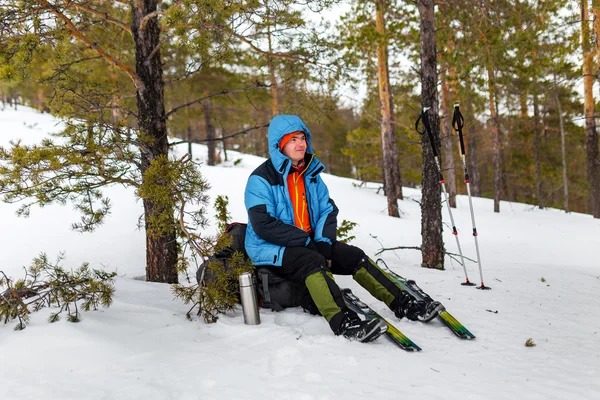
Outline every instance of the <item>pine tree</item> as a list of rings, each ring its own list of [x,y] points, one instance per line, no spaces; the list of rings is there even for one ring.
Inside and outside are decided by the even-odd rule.
[[[600,161],[598,145],[598,135],[596,126],[595,107],[595,102],[593,94],[593,85],[595,75],[593,69],[593,60],[600,48],[597,37],[600,32],[600,5],[594,0],[592,3],[592,10],[589,9],[589,5],[587,0],[581,0],[582,31],[583,67],[584,97],[585,129],[586,133],[587,172],[589,185],[589,197],[590,211],[595,218],[600,218]],[[590,22],[591,19],[590,12],[595,16],[593,20],[596,48],[592,48]]]
[[[373,174],[383,181],[388,202],[388,215],[397,217],[397,199],[402,199],[402,181],[400,177],[399,158],[400,150],[405,148],[407,140],[403,123],[404,117],[399,117],[395,103],[399,100],[394,97],[399,91],[404,99],[411,94],[403,91],[413,85],[392,85],[389,77],[399,71],[392,71],[389,53],[400,48],[400,41],[404,42],[403,31],[412,20],[406,17],[406,8],[395,1],[376,1],[369,2],[356,2],[351,13],[343,17],[338,29],[340,33],[340,44],[344,51],[344,59],[347,64],[358,68],[365,74],[369,92],[376,86],[378,90],[378,104],[377,117],[379,124],[378,133],[381,138],[381,152],[367,162],[358,155],[352,159],[360,173],[369,172],[360,179],[366,179]],[[360,129],[349,136],[352,140],[375,140],[374,126],[366,130],[366,125],[371,125],[367,120],[372,121],[375,116],[370,109],[372,104],[370,96],[363,105],[365,121]],[[352,153],[353,149],[347,149],[348,154]],[[403,153],[403,159],[410,158]],[[376,173],[377,168],[381,170],[381,174]]]
[[[177,35],[203,56],[212,57],[210,37],[220,29],[214,27],[239,13],[244,6],[230,7],[222,3],[186,2],[165,3],[152,0],[129,3],[128,8],[114,2],[9,1],[2,19],[3,29],[10,34],[2,49],[2,57],[8,66],[2,74],[4,78],[13,79],[19,74],[25,77],[34,70],[31,64],[37,57],[50,56],[53,70],[51,78],[57,87],[54,107],[57,114],[73,118],[62,135],[68,142],[63,146],[47,140],[39,146],[27,147],[16,144],[11,150],[2,150],[2,159],[9,161],[9,166],[1,171],[3,191],[8,201],[33,198],[21,211],[26,214],[32,204],[45,204],[55,201],[74,201],[85,217],[74,227],[84,230],[93,230],[109,212],[110,202],[102,196],[101,187],[116,183],[134,187],[143,201],[147,259],[146,278],[150,281],[177,283],[177,225],[173,216],[178,200],[178,192],[183,191],[186,198],[200,197],[206,185],[193,163],[168,159],[167,121],[180,107],[165,111],[164,74],[161,51],[165,43],[165,31]],[[108,64],[118,72],[119,81],[109,85],[110,74],[103,74]],[[186,27],[190,22],[210,33],[197,36]],[[114,110],[118,110],[123,119],[115,124],[111,123]],[[220,54],[224,58],[229,53],[226,47]],[[76,69],[85,73],[75,75]]]
[[[385,22],[385,16],[387,5],[387,1],[383,0],[376,0],[376,29],[378,34],[377,43],[377,49],[379,93],[381,108],[381,123],[383,166],[384,183],[388,205],[388,216],[399,217],[399,213],[397,200],[402,198],[402,186],[398,162],[398,149],[396,145],[396,140],[393,119],[393,102],[390,88],[390,84],[388,62],[388,51]]]
[[[439,110],[437,94],[437,71],[434,8],[434,0],[418,0],[418,9],[420,17],[421,57],[421,93],[423,110],[428,113],[432,131],[433,143],[429,143],[429,138],[427,134],[422,135],[422,147],[423,167],[421,211],[422,253],[422,266],[428,268],[444,269],[444,245],[442,236],[441,195],[439,176],[434,159],[432,146],[439,148]]]

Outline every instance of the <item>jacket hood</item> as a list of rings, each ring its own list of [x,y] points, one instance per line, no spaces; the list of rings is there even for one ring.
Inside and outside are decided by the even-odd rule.
[[[274,165],[279,171],[285,160],[289,160],[289,158],[280,152],[279,144],[281,140],[286,134],[298,131],[305,131],[308,146],[307,149],[307,153],[314,153],[312,146],[311,133],[299,116],[291,115],[277,115],[272,120],[268,129],[268,136],[269,154]]]

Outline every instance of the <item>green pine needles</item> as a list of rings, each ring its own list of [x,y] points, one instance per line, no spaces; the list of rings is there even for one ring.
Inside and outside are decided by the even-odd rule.
[[[59,321],[62,315],[66,315],[66,319],[70,322],[81,322],[81,311],[96,310],[100,307],[108,308],[112,303],[114,291],[114,278],[117,272],[108,272],[101,270],[91,269],[87,263],[73,271],[68,271],[59,266],[65,255],[60,254],[55,262],[51,263],[44,253],[34,259],[30,267],[25,270],[25,277],[14,282],[4,272],[0,270],[0,289],[6,289],[0,293],[0,318],[4,324],[17,319],[15,330],[23,330],[29,322],[30,313],[49,307],[54,310],[49,316],[48,321],[52,323]]]
[[[232,237],[226,234],[221,234],[215,241],[208,238],[203,238],[188,230],[182,219],[182,233],[187,239],[185,245],[189,248],[192,258],[198,267],[196,273],[199,283],[192,285],[187,271],[192,266],[187,261],[179,265],[188,278],[188,284],[176,284],[172,286],[175,297],[181,299],[184,303],[192,306],[185,315],[191,319],[194,311],[208,323],[214,323],[220,314],[230,311],[240,302],[238,278],[242,272],[254,272],[254,267],[248,259],[240,251],[235,251],[230,254],[226,250],[232,246]],[[227,196],[217,196],[215,203],[217,225],[220,231],[224,232],[229,222],[230,214],[227,207],[229,203]],[[220,257],[214,257],[217,253]]]
[[[337,231],[336,235],[338,240],[344,243],[348,243],[356,238],[352,233],[352,231],[357,225],[357,223],[350,221],[344,219],[341,224],[337,227]]]

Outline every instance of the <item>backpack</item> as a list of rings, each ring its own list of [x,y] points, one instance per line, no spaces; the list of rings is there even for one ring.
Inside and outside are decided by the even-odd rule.
[[[270,309],[273,311],[281,311],[286,308],[302,306],[304,310],[312,314],[320,314],[310,295],[305,285],[296,283],[279,276],[269,268],[262,266],[256,268],[254,275],[258,297],[260,307]],[[244,246],[247,224],[235,222],[227,226],[224,234],[232,236],[232,244],[216,253],[201,265],[196,274],[197,280],[199,284],[204,271],[204,280],[212,280],[216,279],[207,266],[214,261],[222,262],[227,270],[227,260],[232,256],[235,251],[239,251],[248,259]],[[239,284],[236,276],[235,283],[232,278],[231,284],[236,286],[239,294]]]

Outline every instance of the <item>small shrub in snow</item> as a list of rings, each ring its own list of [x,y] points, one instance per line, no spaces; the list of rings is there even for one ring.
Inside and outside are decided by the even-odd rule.
[[[79,322],[81,318],[81,310],[86,311],[95,310],[100,306],[108,308],[112,303],[112,297],[114,293],[114,278],[117,273],[93,269],[86,263],[74,271],[66,271],[59,264],[65,258],[61,253],[55,263],[50,263],[44,253],[34,259],[31,266],[25,270],[25,278],[14,281],[6,276],[5,272],[0,271],[0,289],[6,288],[0,295],[0,318],[5,324],[12,320],[18,320],[15,330],[23,330],[29,321],[29,314],[46,307],[51,307],[56,310],[49,315],[49,322],[57,322],[64,312],[69,322]]]
[[[189,230],[182,223],[181,228],[183,234],[187,239],[187,244],[192,255],[180,261],[179,270],[186,275],[188,284],[177,284],[172,286],[175,297],[180,299],[186,304],[192,304],[186,315],[190,319],[194,310],[196,310],[196,315],[201,316],[206,322],[211,323],[216,321],[219,314],[232,310],[239,302],[238,276],[244,272],[252,272],[254,268],[250,261],[246,259],[242,253],[236,251],[227,259],[225,264],[219,261],[208,262],[209,258],[232,244],[232,238],[227,235],[222,235],[215,240],[201,236]],[[231,216],[227,208],[229,203],[227,196],[217,196],[215,203],[217,225],[220,231],[224,232],[230,221]],[[189,260],[193,260],[198,264],[208,263],[208,267],[203,270],[200,283],[191,285],[188,271],[191,266]],[[209,274],[211,279],[205,279]],[[200,264],[195,266],[200,269]]]

